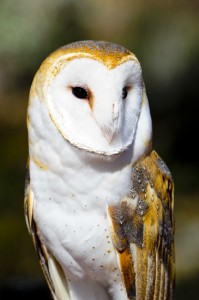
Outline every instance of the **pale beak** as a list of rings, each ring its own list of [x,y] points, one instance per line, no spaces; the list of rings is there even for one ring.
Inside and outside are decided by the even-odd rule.
[[[102,132],[109,144],[111,143],[115,135],[118,130],[118,126],[119,112],[119,106],[117,102],[114,102],[112,108],[113,108],[112,112],[112,116],[111,121],[109,126],[105,127],[103,127]]]

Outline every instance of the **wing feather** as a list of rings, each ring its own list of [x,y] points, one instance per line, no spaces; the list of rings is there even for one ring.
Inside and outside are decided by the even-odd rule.
[[[51,292],[52,296],[54,300],[70,300],[67,281],[65,277],[64,273],[61,267],[54,257],[48,252],[45,246],[40,239],[38,229],[36,223],[34,219],[34,195],[31,189],[30,185],[29,166],[27,165],[25,192],[24,207],[26,223],[30,234],[32,237],[34,244],[40,263],[43,272]]]
[[[127,294],[129,299],[144,300],[142,299],[153,300],[164,300],[173,299],[174,281],[175,274],[174,241],[174,219],[173,215],[174,201],[174,187],[170,172],[165,164],[154,150],[149,155],[141,160],[133,167],[132,178],[132,187],[129,195],[116,205],[110,205],[108,209],[109,218],[111,221],[111,229],[113,242],[117,253],[120,268]]]

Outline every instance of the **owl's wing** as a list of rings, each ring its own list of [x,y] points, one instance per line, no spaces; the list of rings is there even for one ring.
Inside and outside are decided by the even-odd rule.
[[[117,253],[118,262],[129,299],[143,300],[144,299],[163,299],[168,300],[173,298],[175,270],[174,245],[174,219],[173,215],[174,201],[174,187],[170,172],[165,164],[154,150],[149,155],[141,160],[133,167],[132,178],[132,188],[129,195],[118,204],[109,206],[108,211],[113,242]]]
[[[63,272],[59,264],[51,254],[47,250],[45,246],[42,242],[39,236],[37,225],[34,219],[34,195],[31,189],[30,185],[29,166],[27,165],[25,192],[24,206],[26,222],[29,232],[32,237],[34,244],[40,263],[42,270],[44,274],[54,300],[58,300],[61,299],[66,300],[70,300],[67,281]]]

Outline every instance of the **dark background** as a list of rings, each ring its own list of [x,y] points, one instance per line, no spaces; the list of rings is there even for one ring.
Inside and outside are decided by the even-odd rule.
[[[46,56],[59,47],[70,42],[87,39],[105,40],[121,44],[135,53],[141,63],[152,115],[154,133],[153,138],[154,148],[166,162],[172,172],[175,184],[176,252],[176,299],[199,299],[199,180],[198,163],[199,159],[197,142],[198,138],[199,86],[199,1],[166,1],[154,0],[142,1],[114,0],[54,1],[42,0],[38,1],[22,0],[14,1],[0,0],[0,162],[0,299],[12,299],[17,296],[21,299],[50,299],[48,290],[38,263],[31,239],[26,228],[23,209],[23,199],[26,161],[28,155],[27,142],[26,113],[30,86],[35,73]]]

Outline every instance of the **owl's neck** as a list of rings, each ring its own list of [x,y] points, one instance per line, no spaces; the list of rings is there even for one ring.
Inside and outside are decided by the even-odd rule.
[[[45,193],[41,196],[42,189],[43,191],[50,191],[46,193],[51,195],[50,198],[54,198],[60,204],[64,206],[69,204],[71,200],[78,199],[79,205],[86,206],[91,205],[91,210],[95,202],[95,210],[99,204],[99,206],[105,206],[109,201],[111,203],[120,201],[129,191],[131,186],[131,174],[132,166],[131,159],[132,153],[131,149],[113,158],[106,158],[86,152],[73,146],[58,135],[54,137],[54,141],[52,145],[50,140],[40,140],[39,145],[32,145],[31,158],[30,156],[31,166],[30,164],[31,180],[34,184],[34,177],[37,182],[35,186],[38,190],[40,201],[44,201],[45,197]],[[38,189],[38,180],[41,187]],[[88,194],[90,201],[88,204]],[[67,210],[71,210],[70,209],[67,205]],[[98,198],[100,202],[96,201]],[[67,199],[68,203],[65,204]]]

